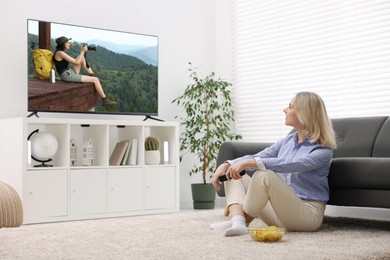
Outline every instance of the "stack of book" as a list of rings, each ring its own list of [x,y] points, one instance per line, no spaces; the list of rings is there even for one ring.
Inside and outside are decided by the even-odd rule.
[[[130,140],[126,140],[118,142],[115,147],[111,155],[109,161],[109,165],[111,166],[128,165],[136,165],[137,157],[137,153],[138,141],[137,139],[134,139]]]

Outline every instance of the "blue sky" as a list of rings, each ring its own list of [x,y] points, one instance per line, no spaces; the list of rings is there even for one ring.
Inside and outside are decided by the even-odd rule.
[[[65,24],[55,23],[51,23],[51,35],[53,39],[63,36],[70,38],[74,41],[81,42],[89,42],[93,40],[109,41],[118,44],[126,44],[138,46],[144,46],[149,47],[158,45],[158,37],[156,36],[147,35],[125,32],[116,31],[103,29],[78,26]],[[28,20],[28,32],[34,34],[38,35],[38,21],[32,20]]]

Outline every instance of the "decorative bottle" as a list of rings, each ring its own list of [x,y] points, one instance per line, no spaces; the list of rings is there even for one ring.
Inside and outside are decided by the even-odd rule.
[[[56,81],[55,76],[55,71],[56,70],[52,69],[50,71],[50,81],[51,83],[55,83],[55,79]]]

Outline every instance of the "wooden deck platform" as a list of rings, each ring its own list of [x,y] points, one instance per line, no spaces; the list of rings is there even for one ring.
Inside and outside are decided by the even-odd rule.
[[[55,83],[51,83],[50,80],[42,80],[36,77],[28,76],[28,107],[30,111],[40,111],[44,110],[63,111],[90,111],[99,103],[99,97],[95,90],[93,83],[75,83],[65,82],[57,79]]]

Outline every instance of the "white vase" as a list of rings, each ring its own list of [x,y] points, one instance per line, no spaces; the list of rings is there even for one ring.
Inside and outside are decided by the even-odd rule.
[[[145,164],[152,165],[160,164],[160,151],[158,150],[153,150],[151,151],[145,151]]]

